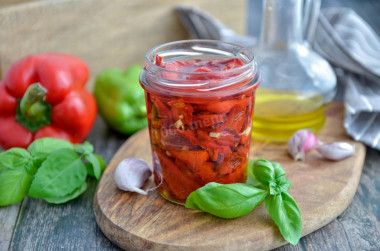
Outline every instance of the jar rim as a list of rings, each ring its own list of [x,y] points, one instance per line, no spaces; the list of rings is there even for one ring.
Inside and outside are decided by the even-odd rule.
[[[182,40],[166,43],[155,47],[147,52],[146,57],[146,61],[143,72],[140,76],[140,81],[143,87],[148,91],[154,91],[158,92],[164,90],[170,92],[171,94],[180,93],[186,96],[192,96],[196,94],[189,89],[194,90],[199,94],[208,91],[218,91],[220,95],[228,95],[225,90],[240,92],[241,90],[254,87],[256,89],[261,78],[258,72],[256,63],[253,51],[243,46],[237,44],[216,40],[193,39],[189,40]],[[203,72],[185,71],[179,71],[163,67],[156,64],[156,56],[158,55],[164,58],[182,60],[185,56],[186,60],[197,59],[206,55],[208,60],[219,59],[223,60],[237,58],[242,60],[244,64],[233,68],[220,71]],[[178,77],[167,78],[164,76],[174,76]],[[237,87],[238,84],[238,88],[228,89],[231,87]],[[199,79],[194,81],[194,77]]]
[[[151,60],[155,58],[154,56],[159,53],[154,53],[163,49],[163,48],[177,45],[190,44],[210,44],[215,43],[213,44],[228,45],[243,50],[252,54],[247,57],[248,61],[244,61],[244,65],[223,71],[224,73],[228,73],[233,71],[237,71],[243,69],[248,68],[250,64],[254,65],[255,57],[253,51],[243,46],[236,44],[222,41],[218,40],[200,39],[190,39],[188,40],[182,40],[174,41],[162,44],[155,47],[148,51],[145,56],[146,61],[150,67],[155,67],[165,71],[178,73],[180,71],[174,71],[176,70],[169,69],[156,65],[154,61]],[[203,75],[212,74],[209,72],[180,72],[183,73],[189,73],[199,75]],[[215,48],[210,48],[210,50],[215,51]],[[217,51],[222,52],[222,49]],[[212,73],[215,74],[215,72]],[[256,68],[255,71],[256,73]]]

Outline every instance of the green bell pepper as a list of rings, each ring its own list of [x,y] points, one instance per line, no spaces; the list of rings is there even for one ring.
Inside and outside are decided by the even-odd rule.
[[[145,101],[145,94],[143,89],[139,83],[139,75],[142,69],[140,66],[131,66],[124,72],[122,72],[118,69],[109,69],[104,71],[99,74],[96,80],[94,92],[94,95],[97,101],[99,112],[104,121],[112,128],[122,133],[131,134],[147,126],[148,124],[147,117],[147,113]]]

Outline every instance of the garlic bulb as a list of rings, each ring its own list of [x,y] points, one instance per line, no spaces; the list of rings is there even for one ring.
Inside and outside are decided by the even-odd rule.
[[[345,142],[333,142],[335,143],[330,143],[318,145],[316,149],[319,153],[327,159],[336,161],[344,159],[354,154],[354,150],[355,150],[353,145]]]
[[[114,175],[114,178],[118,188],[125,191],[136,192],[140,194],[146,195],[147,191],[142,190],[141,188],[152,174],[152,172],[148,164],[144,160],[133,158],[128,158],[121,161],[116,168]]]
[[[294,134],[288,142],[288,151],[291,156],[296,160],[300,160],[304,161],[306,152],[307,152],[312,149],[315,145],[319,143],[315,135],[311,132],[307,130],[299,130]]]

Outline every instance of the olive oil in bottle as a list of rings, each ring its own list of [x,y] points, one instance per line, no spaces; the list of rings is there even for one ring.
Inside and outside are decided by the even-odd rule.
[[[259,88],[256,93],[255,109],[252,128],[252,134],[254,138],[273,141],[287,141],[292,135],[296,131],[300,129],[307,129],[313,132],[317,132],[323,127],[325,120],[324,108],[325,108],[323,96],[316,93],[312,93],[280,90],[274,89]]]

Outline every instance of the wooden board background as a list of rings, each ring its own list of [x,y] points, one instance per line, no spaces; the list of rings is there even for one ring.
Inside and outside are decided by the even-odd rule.
[[[148,129],[144,129],[131,137],[118,151],[110,162],[99,183],[94,201],[94,209],[97,223],[107,237],[117,245],[127,250],[269,250],[285,244],[276,226],[262,204],[256,208],[249,214],[240,218],[229,220],[222,219],[172,203],[160,197],[156,191],[150,193],[146,196],[119,190],[114,181],[114,171],[118,163],[125,158],[131,157],[145,159],[148,163],[152,163]],[[342,161],[330,161],[323,158],[315,151],[308,153],[305,162],[295,162],[287,153],[286,143],[274,143],[253,141],[250,150],[250,159],[264,158],[278,162],[283,166],[292,185],[290,192],[297,202],[300,208],[303,226],[302,235],[306,235],[322,227],[333,220],[345,210],[353,198],[360,178],[365,156],[365,148],[363,144],[351,141],[345,133],[342,125],[343,117],[343,107],[341,103],[333,103],[326,110],[327,119],[324,129],[318,133],[318,139],[327,142],[345,141],[354,144],[356,149],[354,155]],[[152,183],[149,187],[155,187]]]
[[[208,12],[236,31],[242,33],[245,26],[245,0],[128,0],[35,0],[27,2],[23,0],[16,0],[13,5],[11,0],[5,0],[0,6],[0,80],[6,71],[12,63],[29,54],[55,51],[68,53],[76,55],[88,63],[93,77],[88,84],[88,89],[92,89],[94,77],[103,69],[114,67],[123,69],[132,64],[142,64],[145,59],[145,55],[148,50],[160,44],[170,41],[185,39],[189,37],[174,10],[175,5],[186,4],[199,7]]]

